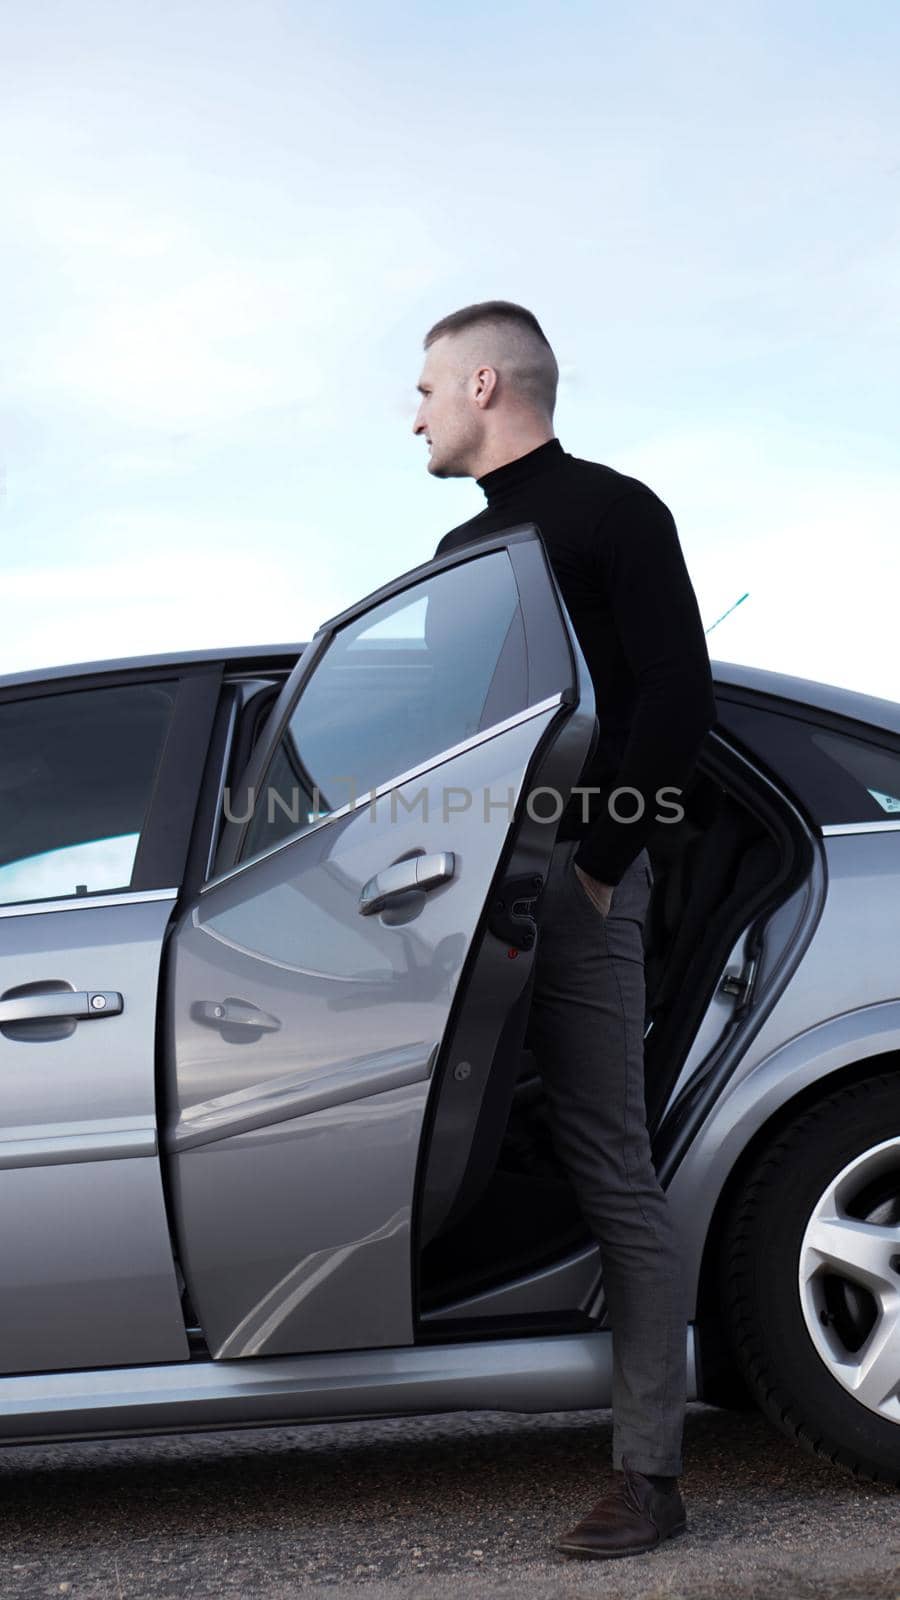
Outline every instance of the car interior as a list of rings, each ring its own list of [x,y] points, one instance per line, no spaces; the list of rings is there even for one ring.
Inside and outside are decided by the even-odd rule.
[[[647,995],[645,1019],[645,1092],[651,1133],[658,1127],[671,1090],[737,936],[757,910],[784,897],[784,844],[750,805],[701,762],[682,798],[685,815],[677,824],[657,824],[647,843],[655,879],[644,931]],[[480,1172],[468,1185],[467,1210],[423,1246],[419,1264],[419,1309],[424,1316],[557,1262],[591,1244],[575,1195],[555,1156],[548,1131],[538,1062],[528,1048],[526,1023],[505,1036],[521,1042],[513,1061],[495,1061],[491,1076],[508,1083],[507,1114],[491,1149],[489,1140],[479,1146]]]

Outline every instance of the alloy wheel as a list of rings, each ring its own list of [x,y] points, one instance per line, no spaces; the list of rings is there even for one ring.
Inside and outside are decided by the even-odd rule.
[[[835,1379],[860,1403],[889,1422],[900,1423],[900,1137],[873,1146],[847,1164],[822,1193],[813,1208],[801,1242],[798,1275],[802,1312],[813,1345]]]

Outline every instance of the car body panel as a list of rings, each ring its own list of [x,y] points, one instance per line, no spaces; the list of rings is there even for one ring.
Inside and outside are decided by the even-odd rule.
[[[612,1335],[603,1331],[576,1335],[455,1342],[445,1346],[415,1346],[234,1361],[197,1361],[166,1366],[60,1374],[49,1391],[39,1377],[0,1378],[0,1444],[281,1424],[471,1410],[528,1412],[597,1408],[609,1404],[612,1382]],[[686,1331],[687,1386],[689,1399],[697,1393],[692,1329]]]
[[[822,846],[827,866],[827,892],[812,934],[754,1037],[747,1042],[727,1083],[720,1088],[705,1123],[695,1132],[667,1188],[682,1242],[691,1304],[695,1301],[706,1239],[719,1197],[738,1157],[769,1119],[813,1083],[821,1082],[824,1094],[830,1076],[860,1061],[871,1059],[877,1071],[878,1058],[900,1050],[900,1005],[897,969],[898,906],[900,902],[900,829],[888,833],[863,831],[827,837]],[[864,964],[851,959],[860,948],[867,952]]]
[[[124,997],[121,1015],[0,1030],[0,1275],[16,1288],[0,1321],[0,1368],[7,1373],[184,1359],[187,1345],[170,1243],[157,1144],[154,1046],[160,952],[175,895],[50,909],[8,908],[0,920],[0,992],[62,984],[74,990],[117,991]]]

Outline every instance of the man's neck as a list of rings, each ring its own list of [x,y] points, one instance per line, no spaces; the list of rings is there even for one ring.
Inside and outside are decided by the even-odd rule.
[[[468,475],[477,480],[527,454],[552,439],[554,435],[552,427],[537,426],[531,429],[516,431],[515,435],[504,436],[485,443]]]

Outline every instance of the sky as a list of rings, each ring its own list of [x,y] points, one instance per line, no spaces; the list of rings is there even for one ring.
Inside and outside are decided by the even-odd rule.
[[[433,6],[366,0],[333,5],[239,0],[28,0],[0,18],[0,468],[1,672],[144,652],[306,639],[323,620],[430,555],[442,533],[483,507],[476,483],[428,476],[425,444],[411,435],[425,330],[445,313],[494,296],[527,304],[538,316],[561,364],[555,431],[566,450],[644,479],[671,507],[707,628],[745,591],[750,597],[708,635],[710,655],[900,699],[897,609],[900,598],[900,7],[892,0],[684,3],[680,0]]]

